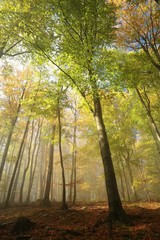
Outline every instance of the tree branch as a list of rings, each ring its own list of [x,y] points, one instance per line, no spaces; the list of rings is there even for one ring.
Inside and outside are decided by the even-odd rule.
[[[87,104],[91,112],[94,113],[94,111],[92,107],[86,98],[84,91],[83,93],[82,91],[76,82],[74,78],[63,69],[55,62],[53,60],[43,49],[43,47],[42,49],[40,45],[39,47],[39,45],[36,41],[37,46],[41,51],[46,58],[55,66],[65,75],[67,76],[76,87],[79,92]]]

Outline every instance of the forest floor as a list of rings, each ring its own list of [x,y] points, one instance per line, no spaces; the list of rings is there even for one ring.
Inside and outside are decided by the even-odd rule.
[[[160,203],[156,202],[149,203],[143,203],[125,204],[124,207],[127,214],[132,224],[122,224],[118,222],[112,223],[112,228],[110,222],[108,222],[106,217],[108,212],[107,205],[102,203],[72,206],[68,210],[62,211],[59,206],[53,206],[49,208],[43,208],[36,205],[11,207],[7,209],[0,209],[0,239],[3,240],[58,240],[108,240],[156,240],[160,239]],[[15,225],[15,223],[19,217],[25,217],[30,219],[34,224],[31,229],[17,233],[13,232]]]

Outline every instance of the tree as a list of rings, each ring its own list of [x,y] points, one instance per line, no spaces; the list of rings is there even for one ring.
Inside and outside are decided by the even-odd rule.
[[[133,130],[138,133],[136,141],[138,146],[138,142],[141,142],[139,138],[143,138],[141,146],[145,153],[145,144],[147,144],[147,148],[149,151],[144,157],[144,155],[138,158],[137,156],[135,146],[132,159],[135,158],[138,167],[140,164],[138,159],[143,159],[145,166],[149,164],[152,169],[157,165],[156,176],[159,175],[159,164],[157,164],[157,158],[159,159],[159,131],[158,133],[159,125],[159,112],[157,111],[159,108],[159,72],[148,59],[143,51],[139,51],[137,54],[132,52],[128,53],[121,52],[117,61],[117,67],[119,64],[119,74],[118,76],[120,85],[116,85],[118,89],[126,96],[127,91],[129,93],[133,91],[134,100],[134,109],[137,109],[135,114],[134,112],[135,119],[141,118],[142,119],[137,121],[137,126],[132,126]],[[153,148],[157,157],[146,157],[147,155],[151,154]],[[137,191],[139,187],[139,183],[138,179],[134,181]],[[124,137],[120,134],[120,141],[123,141],[124,138],[126,138],[127,134]],[[136,103],[140,100],[142,104],[142,107],[139,101],[139,108],[136,107]],[[131,144],[130,142],[127,147],[126,145],[125,149],[130,148]],[[116,84],[117,80],[116,74],[114,82]],[[139,99],[136,98],[136,92]],[[120,127],[121,131],[124,127]],[[142,132],[142,128],[146,130]],[[143,180],[140,181],[142,184]],[[141,125],[139,124],[141,120]],[[139,190],[139,195],[141,195]],[[147,124],[145,128],[145,124]],[[117,55],[118,58],[118,52]],[[116,63],[116,57],[115,60]],[[150,133],[147,132],[150,131]],[[154,178],[157,179],[157,177]]]
[[[114,21],[114,17],[113,6],[105,3],[105,1],[88,1],[87,4],[77,1],[70,1],[70,5],[65,1],[59,1],[60,21],[58,28],[63,32],[63,36],[61,40],[60,45],[63,50],[62,56],[70,56],[71,60],[67,67],[69,70],[65,70],[72,83],[76,85],[82,95],[86,100],[93,114],[96,123],[98,136],[99,136],[99,143],[101,155],[104,167],[106,185],[106,189],[108,194],[108,200],[110,213],[110,217],[114,219],[124,219],[125,215],[120,199],[117,187],[117,185],[111,155],[109,144],[103,119],[99,90],[99,82],[103,82],[103,66],[99,64],[99,60],[104,48],[106,48],[107,44],[111,43],[112,35],[112,24]],[[78,80],[75,78],[78,74],[73,75],[76,66],[80,73]],[[88,95],[90,95],[90,99],[88,100]],[[71,66],[74,70],[72,71]],[[91,103],[88,101],[91,100]]]
[[[11,115],[10,124],[9,130],[5,146],[2,158],[0,169],[0,180],[1,180],[4,167],[9,149],[13,133],[18,119],[19,114],[21,110],[21,101],[24,99],[27,86],[28,83],[27,82],[21,83],[22,85],[20,91],[21,92],[17,91],[17,86],[15,85],[16,81],[18,82],[17,84],[19,84],[19,80],[18,78],[22,77],[21,76],[17,76],[17,80],[13,78],[13,76],[11,79],[10,74],[12,73],[6,73],[9,71],[6,69],[5,68],[3,73],[4,75],[4,80],[5,82],[3,87],[5,88],[3,90],[5,94],[5,90],[6,92],[6,97],[8,97],[8,104],[6,105],[11,105],[10,114]],[[14,88],[10,89],[12,85],[12,87]],[[13,82],[15,83],[11,83],[12,82]],[[16,95],[17,94],[19,95]]]
[[[52,131],[51,135],[52,135],[50,146],[49,160],[48,169],[46,184],[44,195],[44,197],[42,201],[43,206],[47,206],[47,207],[51,206],[51,203],[49,197],[50,196],[51,182],[53,172],[53,168],[54,152],[54,144],[55,132],[56,126],[53,122],[52,127]]]
[[[132,92],[116,92],[110,89],[110,92],[103,92],[104,97],[103,102],[105,116],[109,115],[109,117],[105,117],[105,123],[109,130],[108,131],[113,159],[115,166],[116,171],[121,179],[121,183],[126,186],[126,190],[129,201],[133,200],[137,201],[138,198],[134,184],[135,177],[134,174],[134,167],[132,163],[134,156],[135,147],[136,139],[136,133],[137,129],[132,118],[133,114],[133,102]],[[124,177],[124,184],[122,182],[123,181],[122,176]],[[123,195],[123,199],[125,199],[124,194]]]
[[[28,150],[28,161],[24,171],[23,176],[20,192],[20,204],[22,201],[22,197],[25,178],[28,170],[30,170],[29,176],[29,182],[28,189],[27,193],[26,202],[30,202],[30,198],[31,192],[33,185],[34,178],[35,174],[35,170],[37,165],[39,149],[40,145],[40,141],[42,129],[42,123],[41,119],[38,119],[38,123],[37,124],[36,123],[33,119],[32,123],[31,132],[31,137]],[[37,125],[37,131],[35,131],[36,127],[36,125]],[[34,139],[34,135],[35,133],[35,137]],[[36,104],[36,103],[37,102],[33,103]],[[38,141],[38,145],[37,143]],[[32,110],[33,112],[33,109]],[[30,169],[29,168],[30,166]]]
[[[62,194],[62,209],[67,209],[66,196],[66,183],[65,174],[63,158],[62,147],[62,131],[61,114],[61,108],[62,92],[62,88],[58,91],[57,102],[57,109],[58,125],[58,139],[59,151],[60,161],[62,173],[62,189],[63,187]]]
[[[0,21],[1,25],[0,34],[0,58],[13,57],[22,55],[26,53],[27,55],[30,51],[29,47],[28,50],[24,44],[24,34],[22,37],[22,33],[24,29],[24,21],[28,20],[31,16],[29,14],[29,4],[26,3],[25,7],[24,8],[24,3],[17,1],[3,1],[1,2],[0,11]]]
[[[142,51],[141,51],[137,53],[132,53],[124,54],[124,57],[123,62],[121,66],[121,75],[122,85],[128,88],[134,88],[142,105],[144,108],[147,116],[150,121],[158,145],[159,145],[160,137],[158,118],[157,117],[154,109],[157,108],[157,105],[159,101],[159,71],[155,68]],[[155,102],[151,101],[152,96],[153,94],[154,101]],[[154,96],[153,89],[156,93],[156,96]],[[142,61],[143,58],[143,63]],[[123,69],[122,67],[123,64]]]
[[[148,1],[144,1],[136,3],[132,1],[127,5],[124,0],[125,7],[120,8],[118,11],[119,21],[117,36],[119,45],[124,46],[128,49],[132,49],[135,51],[143,50],[148,58],[155,67],[160,71],[160,50],[159,46],[160,36],[160,22],[159,5],[154,1],[150,0]]]
[[[29,117],[26,123],[25,129],[23,134],[21,143],[19,149],[16,161],[12,175],[9,186],[6,199],[5,202],[5,207],[6,209],[9,205],[10,198],[12,191],[13,185],[15,180],[16,174],[20,160],[21,154],[23,149],[24,141],[25,141],[28,130],[28,128],[30,123],[30,119]]]
[[[78,105],[76,100],[75,98],[73,109],[72,108],[73,114],[73,118],[74,116],[73,123],[73,134],[72,151],[72,166],[71,173],[70,190],[70,200],[72,203],[72,188],[73,190],[73,204],[75,204],[76,200],[76,194],[77,196],[76,189],[76,183],[77,177],[76,179],[77,173],[76,165],[77,159],[77,148],[76,150],[77,146],[77,127],[78,111]]]

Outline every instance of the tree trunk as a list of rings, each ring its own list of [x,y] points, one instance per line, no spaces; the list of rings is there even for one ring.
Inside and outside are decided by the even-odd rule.
[[[94,116],[97,128],[100,150],[104,168],[106,187],[108,197],[109,211],[109,217],[116,220],[125,221],[126,219],[126,214],[122,206],[122,205],[119,194],[116,180],[115,173],[111,156],[111,154],[108,140],[104,123],[102,116],[101,104],[100,101],[99,96],[95,96],[94,99]]]
[[[22,181],[20,189],[19,201],[21,205],[22,204],[23,194],[23,189],[25,181],[27,170],[28,170],[31,158],[31,148],[33,140],[33,136],[34,132],[33,129],[33,125],[34,121],[32,121],[32,125],[31,136],[29,140],[28,155],[27,163],[24,170]]]
[[[121,161],[118,161],[118,166],[119,172],[118,170],[120,180],[121,192],[121,197],[122,195],[121,199],[125,200],[125,193],[124,186],[123,173],[123,169],[121,169]]]
[[[77,173],[76,168],[76,157],[77,153],[76,148],[77,143],[76,145],[77,136],[76,138],[77,130],[77,110],[75,107],[74,112],[74,120],[73,125],[74,123],[73,134],[73,140],[72,147],[73,145],[72,154],[72,167],[71,171],[70,186],[70,194],[69,199],[70,197],[70,202],[73,202],[74,205],[76,201],[76,177]]]
[[[7,183],[9,180],[12,173],[13,168],[14,166],[13,167],[13,162],[9,162],[11,163],[7,164],[6,174],[4,182]],[[2,205],[4,205],[6,197],[7,191],[7,186],[6,185],[8,184],[5,184],[1,190],[1,201]]]
[[[27,196],[26,201],[28,203],[30,199],[30,194],[32,186],[33,181],[33,177],[34,173],[33,175],[34,169],[33,171],[34,165],[34,160],[36,157],[35,158],[36,153],[35,155],[36,150],[38,137],[41,135],[40,126],[40,122],[38,122],[38,127],[37,132],[35,137],[33,146],[33,150],[31,152],[33,138],[35,126],[34,120],[32,123],[32,129],[31,140],[30,145],[28,151],[29,161],[28,159],[27,171],[29,167],[30,164],[30,171],[29,184]]]
[[[36,150],[36,146],[35,146],[33,151],[32,154],[31,165],[30,176],[29,183],[28,192],[26,200],[26,203],[29,203],[30,201],[30,196],[33,184],[35,173],[36,168],[38,159],[39,146],[41,145],[38,145],[37,150],[37,152]],[[36,153],[34,152],[36,151]]]
[[[27,203],[28,203],[30,198],[30,194],[32,182],[33,169],[33,165],[34,155],[36,146],[34,143],[34,146],[33,151],[31,151],[33,139],[35,125],[34,127],[34,119],[32,122],[31,136],[30,143],[28,150],[28,159],[27,170],[29,169],[29,165],[30,167],[29,184],[27,193],[26,202]],[[38,134],[36,134],[36,138],[35,139],[39,138],[38,137]],[[27,171],[26,172],[27,174]]]
[[[29,117],[26,124],[25,131],[24,131],[21,143],[18,154],[16,162],[14,168],[10,182],[8,191],[5,203],[5,207],[6,209],[9,205],[9,202],[13,186],[17,170],[20,160],[20,158],[23,148],[24,141],[25,141],[28,130],[29,125],[30,121],[30,117]]]
[[[134,181],[133,177],[132,170],[130,162],[132,154],[132,151],[131,154],[129,150],[127,150],[126,153],[127,154],[126,157],[124,153],[124,155],[122,155],[125,160],[127,169],[128,171],[131,185],[131,189],[133,194],[134,201],[137,201],[138,200],[138,196],[134,185]]]
[[[54,145],[55,131],[56,127],[53,123],[52,128],[52,137],[50,145],[50,152],[49,159],[48,170],[46,184],[45,190],[44,197],[42,201],[42,205],[46,207],[52,206],[51,205],[51,203],[49,197],[50,195],[51,183],[53,171],[53,167],[54,155]]]
[[[35,174],[38,160],[39,146],[40,146],[39,144],[35,155],[35,164],[34,164],[32,177],[31,186],[29,193],[30,195],[33,185],[33,183],[35,179]],[[29,198],[30,200],[30,196],[29,194]],[[32,200],[35,201],[35,199]],[[34,195],[35,197],[35,194]]]
[[[70,183],[70,188],[69,192],[70,190],[69,195],[69,202],[71,203],[72,202],[73,188],[73,177],[74,173],[73,166],[73,155],[72,157],[72,163],[71,170]]]
[[[14,182],[14,184],[12,188],[12,193],[10,198],[10,202],[13,203],[14,203],[15,199],[15,198],[17,195],[16,190],[17,192],[19,178],[21,167],[21,165],[24,153],[25,145],[25,144],[24,142],[23,146],[20,158],[19,164],[17,169],[16,176]],[[26,137],[27,139],[27,136]]]
[[[33,123],[34,125],[34,120],[32,123],[32,130],[31,135],[30,142],[28,150],[28,158],[27,165],[25,167],[24,171],[21,185],[20,190],[19,202],[22,204],[23,200],[23,193],[24,185],[26,177],[27,172],[29,168],[29,166],[31,159],[31,149],[33,141],[34,130]],[[39,150],[40,145],[41,129],[42,124],[39,120],[38,124],[38,127],[34,142],[33,147],[32,158],[34,157],[36,149],[36,145],[37,147],[37,151],[36,156]],[[37,140],[38,142],[38,147],[37,144]],[[38,140],[39,137],[39,142]]]
[[[19,102],[16,113],[15,117],[11,120],[11,125],[7,139],[7,140],[4,151],[2,158],[0,169],[0,182],[1,180],[4,167],[8,152],[10,145],[11,140],[13,133],[18,117],[19,111],[20,113],[21,105],[21,100],[23,100],[26,88],[27,82],[22,92]]]
[[[77,173],[76,168],[76,148],[75,150],[76,146],[76,125],[74,128],[73,146],[72,159],[72,168],[70,182],[70,197],[69,195],[70,203],[71,201],[74,205],[76,201],[76,187],[77,189],[76,177]]]
[[[74,147],[75,145],[74,150],[74,154],[73,158],[74,156],[73,167],[73,173],[74,179],[73,177],[74,183],[73,187],[74,185],[73,192],[73,204],[75,204],[76,200],[77,193],[76,188],[77,190],[77,173],[76,164],[77,160],[76,162],[77,158],[76,143],[76,132],[77,126],[75,126],[74,133]]]
[[[128,181],[127,180],[127,176],[126,175],[124,166],[123,161],[120,156],[120,161],[122,166],[122,170],[125,182],[127,195],[127,199],[130,203],[131,201],[130,194]]]
[[[144,162],[140,163],[139,168],[142,180],[144,188],[143,191],[144,189],[145,196],[147,201],[150,202],[151,201],[150,194],[149,194],[147,181],[145,177],[143,163]]]
[[[150,120],[151,123],[156,135],[158,143],[159,141],[160,143],[160,132],[154,119],[151,112],[150,106],[150,102],[146,92],[145,91],[145,96],[147,100],[148,104],[146,104],[138,88],[136,86],[135,88],[141,102],[143,107],[145,108],[147,115]]]
[[[48,156],[47,152],[49,152],[49,146],[47,145],[48,146],[43,146],[43,145],[42,143],[41,157],[40,166],[39,181],[39,190],[40,188],[39,195],[39,199],[42,200],[44,195],[45,182],[47,169],[47,163],[46,161],[44,166],[43,159],[47,158],[45,157]]]
[[[3,135],[1,136],[0,145],[0,153],[2,151],[4,142],[5,140],[5,135]]]
[[[57,111],[59,128],[59,149],[60,161],[62,172],[62,189],[63,187],[62,192],[62,204],[61,208],[63,209],[67,209],[66,196],[66,188],[65,173],[63,160],[62,149],[62,144],[61,140],[62,136],[62,128],[61,121],[60,108],[59,99],[58,101],[58,107]]]

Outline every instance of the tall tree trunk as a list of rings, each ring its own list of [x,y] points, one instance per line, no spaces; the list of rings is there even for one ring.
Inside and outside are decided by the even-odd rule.
[[[40,188],[39,195],[39,199],[42,200],[44,195],[45,183],[47,168],[47,161],[45,161],[45,166],[43,160],[44,158],[45,160],[47,155],[48,156],[47,152],[49,152],[49,146],[47,145],[48,146],[43,146],[43,143],[42,145],[42,150],[41,157],[40,166],[39,181],[39,190]]]
[[[3,148],[3,147],[5,140],[6,136],[4,135],[2,135],[0,141],[0,152]]]
[[[20,188],[19,202],[22,204],[23,200],[23,193],[24,185],[26,177],[27,172],[29,168],[29,166],[31,159],[31,148],[33,143],[33,151],[33,153],[32,151],[33,157],[36,149],[38,139],[39,137],[39,140],[37,150],[38,151],[40,143],[41,131],[42,122],[39,121],[38,123],[38,127],[35,138],[34,143],[34,145],[33,142],[34,128],[34,121],[32,121],[32,127],[30,141],[28,151],[28,160],[24,170],[22,181]]]
[[[111,154],[108,140],[104,123],[102,116],[102,111],[99,96],[94,96],[94,116],[97,128],[100,150],[104,168],[104,173],[105,177],[106,187],[108,197],[109,211],[109,218],[124,221],[126,220],[126,214],[122,206],[122,205],[119,194],[116,180],[115,173],[111,156]]]
[[[26,202],[27,204],[29,201],[30,195],[30,191],[32,182],[32,178],[33,166],[34,154],[33,154],[35,151],[36,145],[34,144],[33,152],[32,150],[31,152],[33,139],[34,131],[34,121],[33,119],[32,124],[31,137],[29,146],[28,151],[28,163],[26,167],[28,169],[25,171],[25,175],[26,174],[29,168],[30,165],[30,171],[29,180],[29,184],[27,193]],[[38,137],[38,136],[39,135],[35,136]]]
[[[150,202],[151,201],[150,194],[149,194],[147,181],[145,176],[144,171],[143,163],[142,162],[139,166],[139,168],[142,180],[144,188],[143,191],[144,189],[145,196],[147,201]]]
[[[121,188],[121,192],[122,200],[125,200],[125,195],[124,186],[122,174],[120,169],[119,173],[120,181]]]
[[[125,199],[125,193],[124,186],[124,182],[123,178],[124,180],[123,175],[123,170],[121,166],[121,164],[122,166],[121,161],[118,161],[117,165],[118,163],[118,171],[120,180],[121,192],[121,196],[123,197],[121,197],[124,201]],[[119,155],[120,157],[120,154]]]
[[[3,194],[3,197],[1,196],[2,202],[4,204],[6,198],[7,192],[8,184],[10,180],[11,176],[14,166],[14,161],[10,161],[8,162],[7,160],[5,168],[5,174],[3,179],[4,185],[3,183],[3,188],[0,190],[2,190],[1,195],[2,195]],[[10,152],[10,158],[12,159],[16,158],[14,157],[16,153],[16,145],[15,141],[12,148],[12,152]],[[8,165],[10,166],[9,169],[9,171],[7,171],[8,167]],[[3,193],[4,192],[4,195]]]
[[[29,126],[30,122],[30,117],[29,117],[26,124],[25,130],[23,134],[22,140],[20,146],[17,158],[14,168],[10,182],[8,191],[5,203],[5,207],[6,209],[9,205],[9,202],[13,186],[17,170],[20,160],[20,158],[23,148],[24,141],[25,141]]]
[[[50,145],[50,149],[49,160],[48,168],[47,177],[45,189],[44,197],[42,201],[42,205],[47,207],[51,206],[51,203],[49,198],[50,194],[51,183],[53,171],[53,167],[54,155],[54,145],[55,131],[56,127],[54,123],[52,126],[52,136]]]
[[[34,135],[33,126],[33,122],[35,121],[32,121],[32,127],[31,136],[29,140],[28,155],[27,163],[25,167],[22,179],[22,182],[20,188],[19,202],[22,204],[23,194],[23,189],[25,181],[27,170],[28,170],[31,158],[31,148],[33,140],[33,133]]]
[[[18,117],[21,107],[21,100],[23,100],[25,93],[27,82],[25,86],[23,89],[21,96],[19,100],[19,102],[15,115],[15,117],[11,120],[11,124],[9,132],[7,138],[7,140],[4,151],[2,158],[0,169],[0,182],[1,180],[4,167],[8,152],[10,146],[11,140],[14,130]]]
[[[8,163],[10,164],[6,164],[10,166],[7,167],[6,173],[7,171],[6,175],[5,180],[6,184],[10,178],[10,177],[12,173],[13,168],[14,166],[13,167],[13,162]],[[1,191],[1,201],[2,205],[4,205],[7,193],[7,189],[6,185],[8,184],[4,185],[2,190]]]
[[[76,151],[77,153],[76,148],[76,128],[78,127],[74,126],[74,130],[73,143],[72,161],[71,177],[70,178],[70,193],[69,198],[71,203],[72,201],[74,205],[76,201],[76,190],[77,186],[76,179],[77,181],[76,177],[77,173],[76,168]]]
[[[77,152],[76,148],[77,142],[76,144],[77,136],[76,138],[77,130],[77,109],[74,109],[74,120],[73,125],[74,123],[73,134],[73,140],[72,147],[73,145],[72,154],[72,166],[71,170],[70,185],[70,193],[69,197],[71,203],[72,201],[74,205],[76,201],[76,186],[77,188],[76,177],[77,173],[76,168],[76,158]]]
[[[39,144],[35,155],[35,163],[33,169],[32,179],[30,191],[29,193],[31,193],[32,187],[33,187],[33,183],[35,179],[35,177],[36,169],[38,160],[39,146],[40,146]],[[35,199],[35,195],[34,193],[34,197]],[[29,194],[29,198],[30,200],[30,196]],[[35,200],[34,198],[33,201]]]
[[[77,187],[77,169],[76,167],[77,163],[76,165],[77,161],[77,152],[76,147],[77,149],[77,136],[76,138],[77,130],[77,113],[75,112],[74,128],[73,143],[73,173],[74,179],[73,177],[74,182],[73,195],[73,203],[74,205],[76,201],[76,197],[77,193],[76,191]]]
[[[60,161],[62,173],[62,204],[61,208],[63,209],[67,209],[66,196],[66,186],[65,173],[63,160],[62,149],[62,140],[61,142],[62,134],[62,129],[61,118],[60,107],[59,98],[58,100],[58,110],[57,108],[58,121],[59,129],[58,127],[59,133],[58,131],[59,137],[59,149]]]
[[[37,145],[38,137],[40,137],[41,133],[40,128],[41,123],[39,121],[38,123],[38,127],[34,141],[33,145],[33,149],[31,152],[32,147],[33,137],[34,135],[35,123],[33,120],[32,125],[32,129],[31,140],[30,145],[28,151],[28,158],[29,156],[27,168],[25,175],[26,174],[28,169],[29,169],[29,164],[30,166],[30,173],[29,182],[28,191],[27,195],[26,202],[29,202],[31,189],[32,184],[33,180],[34,164],[33,166],[35,157],[36,153],[35,155]]]
[[[156,147],[157,151],[155,151],[155,161],[156,167],[158,171],[160,177],[160,162],[159,164],[160,156],[160,142],[157,141],[157,136],[156,138],[155,132],[151,126],[149,125],[151,133],[153,137]]]
[[[29,160],[27,163],[27,166],[25,167],[22,179],[22,182],[20,188],[19,202],[21,205],[23,201],[23,192],[24,186],[26,175],[29,165]]]
[[[122,166],[122,170],[125,182],[127,195],[127,199],[130,203],[131,201],[130,193],[129,189],[129,185],[127,180],[127,176],[126,175],[124,166],[123,161],[120,156],[120,161]]]
[[[22,161],[25,148],[25,144],[24,142],[23,147],[21,154],[19,163],[18,168],[16,174],[15,181],[14,179],[14,184],[12,188],[12,194],[11,192],[10,202],[13,203],[14,203],[15,199],[15,198],[17,195],[16,191],[17,191],[18,186],[18,182],[21,168],[21,165]],[[26,137],[27,139],[27,136]]]
[[[126,152],[127,155],[123,154],[122,155],[125,160],[127,169],[128,171],[131,185],[131,189],[133,194],[134,201],[137,201],[138,200],[138,196],[134,185],[134,181],[133,177],[132,170],[130,162],[131,157],[133,152],[129,153],[131,152],[128,150]]]
[[[36,151],[36,144],[34,144],[34,148],[32,154],[31,164],[30,175],[29,183],[28,192],[26,200],[27,203],[31,202],[30,201],[30,196],[33,185],[33,184],[35,173],[36,168],[38,159],[38,155],[40,144],[39,142],[37,149]],[[37,134],[36,138],[36,140],[38,136]]]
[[[73,166],[73,155],[72,158],[72,163],[71,170],[70,183],[69,196],[69,202],[71,203],[72,202],[73,188],[73,177],[74,173]]]

